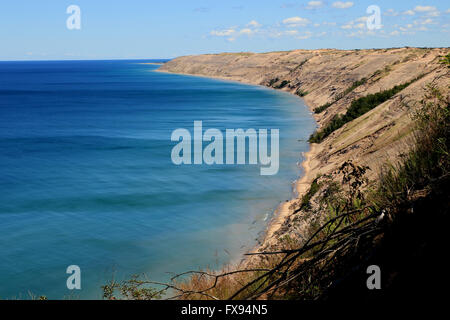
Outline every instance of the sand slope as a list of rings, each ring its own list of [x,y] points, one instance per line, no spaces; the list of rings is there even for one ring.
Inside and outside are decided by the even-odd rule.
[[[300,90],[307,93],[304,99],[311,110],[335,99],[344,93],[356,81],[365,78],[366,82],[348,93],[322,113],[313,115],[320,126],[326,125],[334,115],[345,113],[351,102],[356,98],[390,88],[413,79],[420,75],[424,76],[386,102],[334,132],[320,144],[313,144],[304,164],[306,174],[297,182],[296,189],[300,196],[308,190],[311,182],[319,174],[325,174],[335,171],[344,161],[352,159],[355,163],[370,166],[369,178],[376,179],[382,164],[388,160],[393,162],[399,154],[407,149],[409,135],[411,131],[411,111],[424,95],[426,86],[432,84],[439,88],[448,96],[450,84],[449,68],[440,63],[440,57],[450,52],[447,48],[426,49],[418,48],[400,48],[394,49],[354,50],[349,51],[333,50],[297,50],[285,52],[255,53],[228,53],[180,57],[162,65],[160,71],[198,75],[240,81],[246,83],[277,87],[284,82],[288,84],[281,89],[295,94]],[[269,227],[262,248],[276,243],[279,238],[288,233],[293,209],[298,199],[293,199],[281,205]]]

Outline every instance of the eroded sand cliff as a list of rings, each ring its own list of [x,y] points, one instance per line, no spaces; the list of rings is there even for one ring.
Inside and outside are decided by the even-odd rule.
[[[313,143],[304,163],[305,174],[296,184],[297,197],[281,205],[269,226],[268,230],[260,248],[276,245],[279,238],[294,232],[290,227],[300,198],[308,190],[311,183],[319,174],[327,174],[335,171],[343,162],[350,160],[360,165],[370,166],[369,178],[373,180],[377,178],[382,165],[388,161],[395,161],[396,157],[407,149],[409,136],[412,131],[411,120],[411,111],[424,96],[427,85],[432,84],[448,95],[450,83],[449,68],[440,62],[442,56],[449,54],[450,50],[446,48],[427,49],[417,48],[399,48],[393,49],[354,50],[349,51],[333,50],[298,50],[285,52],[255,53],[228,53],[180,57],[162,65],[160,71],[212,77],[268,86],[303,96],[308,107],[312,110],[327,103],[332,103],[325,111],[313,115],[320,127],[325,126],[335,115],[345,113],[353,100],[371,93],[375,93],[415,79],[419,79],[387,101],[335,131],[318,145]]]

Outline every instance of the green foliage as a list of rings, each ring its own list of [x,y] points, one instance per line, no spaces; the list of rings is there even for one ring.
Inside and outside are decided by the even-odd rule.
[[[303,195],[301,202],[300,209],[307,210],[311,208],[310,200],[319,190],[320,189],[320,185],[318,181],[320,178],[320,176],[319,176],[313,180],[311,184],[310,188],[307,193]]]
[[[316,197],[319,203],[326,203],[328,215],[324,220],[312,220],[305,244],[289,236],[281,237],[280,242],[284,250],[279,251],[280,255],[272,253],[264,255],[252,265],[250,270],[225,270],[219,275],[210,276],[211,272],[195,272],[183,285],[178,285],[183,291],[180,299],[218,298],[223,299],[233,297],[243,299],[251,297],[266,299],[293,299],[314,300],[326,298],[332,285],[345,284],[340,287],[345,289],[355,271],[366,268],[368,259],[388,247],[397,247],[398,243],[389,243],[384,247],[379,246],[380,240],[393,234],[391,226],[394,222],[399,224],[398,213],[415,207],[412,193],[417,191],[438,190],[443,180],[448,182],[450,170],[450,114],[448,97],[444,97],[438,89],[429,85],[428,93],[421,102],[421,106],[413,116],[416,130],[414,144],[408,153],[403,156],[398,164],[387,167],[376,187],[370,191],[366,174],[369,167],[356,165],[351,161],[346,161],[332,174],[316,178],[307,193],[302,199],[302,206],[310,206],[310,200],[321,190],[320,195]],[[119,284],[113,281],[104,287],[104,299],[115,299],[115,290],[123,297],[133,299],[157,299],[160,293],[148,286],[152,282],[140,281],[134,278]],[[422,237],[420,228],[432,212],[425,210],[419,220],[420,225],[417,233],[413,231],[414,237]],[[414,248],[414,243],[404,241],[403,234],[399,234],[400,245],[409,244],[405,249]],[[421,250],[414,250],[414,260],[417,252],[424,250],[425,246],[415,247]],[[339,186],[333,177],[342,177]],[[446,207],[437,201],[436,207]],[[336,286],[338,295],[343,290]],[[446,188],[439,191],[445,195]],[[442,223],[433,220],[431,224]],[[387,258],[392,259],[392,255],[387,254]],[[256,291],[261,293],[253,297]],[[412,224],[405,224],[408,229]]]
[[[325,103],[325,104],[318,107],[314,109],[314,111],[317,115],[318,114],[322,112],[332,105],[335,102],[327,102],[329,103]]]
[[[428,219],[432,220],[434,209],[448,215],[448,203],[442,203],[441,196],[445,199],[446,189],[450,175],[450,121],[449,98],[443,96],[437,88],[429,86],[428,91],[414,115],[415,142],[411,149],[394,165],[387,166],[376,186],[369,189],[368,181],[365,177],[368,167],[355,165],[350,161],[346,162],[334,173],[342,177],[342,191],[334,186],[325,185],[321,194],[322,201],[327,203],[327,214],[326,220],[308,231],[321,246],[317,246],[303,254],[305,270],[289,287],[294,299],[320,299],[327,296],[330,283],[345,282],[336,292],[347,290],[347,285],[352,285],[348,280],[356,269],[365,267],[366,261],[376,252],[389,261],[393,258],[391,254],[401,248],[406,252],[403,257],[417,261],[417,252],[425,250],[430,238],[423,235],[435,233],[435,229],[422,230]],[[404,241],[404,231],[397,234],[393,230],[399,231],[399,226],[405,230],[414,227],[417,231],[410,231],[414,241],[418,238],[424,237],[421,242]],[[428,221],[429,226],[434,227],[436,223],[445,223],[445,220]],[[349,231],[349,236],[342,238],[337,236]],[[316,259],[320,261],[315,267],[310,262]],[[413,213],[422,215],[411,219]],[[399,269],[393,269],[392,273],[398,273]],[[386,253],[391,248],[395,249]]]
[[[272,78],[274,79],[270,79],[268,85],[270,87],[272,87],[275,83],[279,81],[279,78]]]
[[[276,89],[281,89],[287,86],[287,85],[291,82],[287,80],[283,80],[279,85],[273,87]]]
[[[348,195],[346,205],[346,210],[359,209],[361,204],[364,200],[364,195],[362,191],[363,186],[367,184],[369,180],[365,177],[366,171],[371,169],[367,166],[358,166],[354,164],[350,160],[343,163],[343,165],[339,168],[338,172],[343,175],[342,181],[342,185],[346,186],[348,191]]]
[[[356,81],[348,88],[343,92],[335,97],[334,101],[332,102],[327,103],[314,109],[314,112],[317,114],[322,112],[335,103],[344,97],[358,87],[366,83],[367,81],[366,77],[361,79]]]
[[[403,84],[395,86],[393,88],[359,98],[353,101],[347,111],[344,115],[335,115],[327,126],[311,135],[308,142],[315,143],[320,143],[333,132],[345,125],[347,123],[357,118],[393,97],[393,96],[407,87],[418,79],[417,78]]]
[[[146,300],[161,299],[161,292],[148,285],[152,283],[145,280],[140,280],[138,275],[134,275],[130,280],[126,280],[121,282],[117,282],[113,279],[106,285],[102,286],[103,294],[103,298],[109,300],[125,299],[130,300]]]
[[[448,98],[443,97],[440,91],[434,87],[428,86],[427,94],[425,98],[421,103],[421,107],[414,113],[413,118],[416,124],[415,139],[414,147],[408,154],[404,155],[400,163],[387,165],[381,177],[381,182],[379,192],[377,196],[380,205],[387,206],[396,206],[400,203],[408,202],[412,191],[427,188],[434,188],[435,183],[442,177],[448,176],[450,172],[450,114]]]
[[[295,70],[300,69],[308,60],[309,59],[305,59],[305,60],[301,62],[298,66],[293,69]]]
[[[358,80],[354,82],[353,82],[352,86],[351,86],[344,91],[344,96],[351,92],[358,87],[366,83],[367,81],[367,79],[365,78],[361,78],[363,79]]]
[[[307,95],[308,93],[308,91],[303,91],[302,89],[298,89],[296,93],[298,96],[303,97]]]
[[[326,210],[328,214],[325,224],[319,226],[315,225],[309,229],[309,234],[315,234],[318,229],[323,229],[317,235],[317,240],[324,239],[336,232],[345,228],[368,215],[372,214],[375,209],[366,199],[364,189],[368,184],[368,180],[365,176],[369,167],[356,165],[350,160],[343,163],[334,174],[338,176],[342,176],[341,184],[343,188],[341,189],[331,178],[327,183],[321,196],[320,202],[326,202]],[[307,257],[313,257],[324,248],[319,247],[307,254]],[[336,242],[332,240],[328,242],[328,246],[333,246]],[[352,212],[344,218],[339,219],[337,218]]]
[[[440,63],[444,64],[448,66],[450,69],[450,54],[447,54],[447,55],[443,57],[440,61]]]
[[[280,81],[281,80],[277,77],[269,80],[268,86],[277,89],[281,89],[288,85],[291,82],[287,80],[283,80],[280,84],[276,85],[274,85]]]

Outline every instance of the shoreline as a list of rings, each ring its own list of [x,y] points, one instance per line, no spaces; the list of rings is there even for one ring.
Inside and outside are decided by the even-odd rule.
[[[187,76],[203,78],[208,79],[219,80],[226,81],[234,83],[238,83],[242,85],[248,85],[262,87],[268,89],[276,90],[278,89],[271,88],[260,84],[249,82],[245,82],[244,80],[236,79],[232,79],[228,77],[214,76],[210,76],[194,74],[175,72],[171,72],[163,70],[157,69],[153,70],[149,70],[152,72],[156,72],[169,74]]]
[[[293,203],[304,195],[308,191],[314,176],[311,163],[318,153],[318,145],[309,143],[309,150],[304,153],[304,159],[302,162],[303,173],[296,178],[293,183],[292,190],[293,194],[289,200],[279,203],[277,207],[273,210],[271,218],[266,224],[262,232],[261,240],[248,251],[245,253],[253,252],[257,252],[263,248],[276,242],[275,234],[289,217],[293,214],[293,210],[290,208]],[[221,80],[256,86],[283,92],[293,95],[302,100],[309,111],[312,111],[312,107],[307,104],[305,99],[291,92],[277,89],[254,83],[243,81],[245,80],[231,79],[226,77],[198,75],[194,74],[171,72],[157,69],[151,71],[172,74],[189,76]],[[244,264],[249,261],[251,256],[243,256]],[[317,120],[313,112],[310,117],[317,123]]]
[[[144,62],[146,63],[142,62],[144,63],[140,63],[138,64],[147,65],[159,65],[161,66],[165,63],[161,62]]]
[[[268,224],[266,228],[264,239],[261,244],[257,246],[259,250],[263,245],[273,244],[273,239],[276,233],[287,219],[292,215],[294,210],[290,208],[295,201],[301,198],[304,194],[308,192],[311,183],[313,179],[312,174],[314,171],[311,166],[311,162],[317,154],[317,144],[309,144],[310,148],[309,151],[304,154],[304,158],[302,165],[304,172],[294,183],[293,189],[294,195],[291,199],[280,204],[275,211],[271,220]]]

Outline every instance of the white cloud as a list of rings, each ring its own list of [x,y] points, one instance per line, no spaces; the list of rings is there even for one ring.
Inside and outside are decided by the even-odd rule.
[[[414,21],[414,25],[418,26],[419,25],[423,25],[421,26],[425,25],[436,24],[436,23],[433,19],[429,18],[428,19],[420,20],[416,20]]]
[[[422,12],[437,11],[436,7],[432,6],[421,6],[419,5],[414,8],[414,11],[418,12]]]
[[[305,26],[310,23],[310,20],[305,18],[297,17],[292,17],[283,20],[283,24],[284,24],[288,25],[292,27],[301,26]]]
[[[249,28],[245,28],[241,30],[238,32],[241,34],[250,35],[251,35],[255,32],[251,29]]]
[[[366,22],[368,18],[367,16],[363,16],[363,17],[358,18],[354,21],[359,22]]]
[[[326,33],[328,32],[313,32],[308,30],[302,31],[291,29],[287,30],[274,30],[268,34],[269,36],[273,38],[288,37],[292,37],[295,39],[300,40],[304,40],[309,39],[315,37],[322,37],[328,34]]]
[[[312,10],[310,9],[316,9],[322,7],[324,5],[322,1],[309,1],[306,7],[306,9]]]
[[[409,16],[415,15],[415,12],[412,10],[408,10],[406,11],[405,11],[401,14],[406,15],[411,15]]]
[[[257,20],[254,20],[250,21],[247,25],[248,27],[252,27],[257,28],[261,27],[261,24],[256,21]]]
[[[325,25],[330,26],[335,26],[338,24],[335,22],[324,22],[321,24]]]
[[[426,16],[433,17],[441,16],[439,15],[441,14],[440,12],[436,7],[432,6],[419,6],[421,5],[417,6],[413,9],[415,12],[422,13],[426,13]]]
[[[309,31],[304,32],[302,35],[296,37],[297,39],[304,40],[311,38],[313,35],[313,33]]]
[[[284,31],[274,31],[270,33],[270,36],[276,38],[282,37],[283,36],[294,36],[298,34],[300,32],[297,30],[286,30]]]
[[[432,12],[428,12],[426,15],[426,16],[431,17],[436,17],[440,16],[440,12],[438,11],[430,11]]]
[[[363,16],[351,21],[346,24],[341,26],[341,29],[347,30],[354,29],[364,29],[366,25],[365,21],[366,22],[368,18],[368,17]]]
[[[335,2],[331,5],[335,8],[344,9],[352,7],[354,4],[354,3],[349,1],[347,2],[346,2],[339,1]]]
[[[424,20],[419,24],[425,25],[432,24],[434,23],[433,19],[429,19],[431,18]]]
[[[244,27],[240,28],[236,26],[235,26],[220,30],[214,30],[210,32],[211,37],[212,36],[221,37],[225,37],[229,42],[235,41],[238,37],[243,36],[250,36],[254,34],[260,33],[260,29],[254,29],[261,26],[257,21],[253,20],[252,20]]]
[[[209,33],[214,36],[225,37],[233,35],[236,31],[235,29],[231,28],[223,30],[214,30]]]
[[[298,34],[298,31],[296,30],[288,30],[283,32],[285,33],[283,34],[288,35],[294,35]]]
[[[350,38],[357,37],[362,37],[364,34],[364,32],[360,30],[356,32],[353,32],[347,35],[347,37],[352,37]]]
[[[398,31],[394,31],[390,33],[390,35],[395,36],[399,35],[401,33]]]
[[[387,16],[398,16],[398,12],[397,12],[393,9],[390,9],[386,10],[384,14]]]

